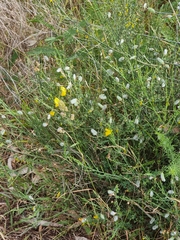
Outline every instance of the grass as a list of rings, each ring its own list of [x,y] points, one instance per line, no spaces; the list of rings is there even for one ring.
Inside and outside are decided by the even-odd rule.
[[[17,30],[9,28],[1,37],[1,81],[2,91],[0,101],[1,106],[0,143],[1,148],[0,159],[0,189],[0,235],[2,239],[76,239],[80,236],[86,239],[166,239],[175,240],[180,238],[179,211],[179,184],[180,172],[179,168],[180,132],[179,57],[179,15],[177,1],[149,1],[148,5],[141,1],[59,1],[34,1],[30,3],[13,1],[9,4],[17,4],[17,9],[26,9],[27,15],[23,16],[21,24],[29,32],[16,38],[17,45],[12,45],[12,41],[7,42],[7,36],[12,37]],[[0,19],[4,23],[8,6],[5,2],[0,10],[5,12]],[[19,16],[15,12],[11,12],[16,20]]]

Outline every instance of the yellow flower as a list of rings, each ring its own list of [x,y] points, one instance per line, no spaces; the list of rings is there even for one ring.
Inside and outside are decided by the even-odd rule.
[[[59,191],[56,195],[57,200],[60,196],[61,195]]]
[[[49,114],[52,116],[56,115],[55,114],[55,113],[52,109]]]
[[[68,109],[63,101],[56,97],[55,96],[54,101],[55,107],[58,108],[58,106],[60,110],[64,112],[68,111]]]
[[[142,106],[143,104],[143,100],[140,100],[139,105]]]
[[[93,217],[94,219],[98,219],[99,218],[98,215],[94,215]]]
[[[54,99],[54,103],[56,108],[59,107],[60,103],[60,99],[56,97]]]
[[[112,129],[106,128],[104,134],[106,137],[112,134]]]
[[[61,86],[60,88],[61,94],[61,96],[66,96],[67,91],[65,87]]]

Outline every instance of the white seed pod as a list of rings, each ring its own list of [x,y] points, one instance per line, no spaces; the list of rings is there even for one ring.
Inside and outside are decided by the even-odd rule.
[[[95,129],[91,129],[91,131],[92,135],[97,136],[97,131]]]
[[[161,181],[164,182],[166,181],[163,171],[160,176],[161,177]]]
[[[167,55],[168,51],[167,49],[164,49],[163,54],[165,57]]]
[[[108,18],[111,18],[111,12],[108,12],[107,14]]]
[[[152,224],[155,220],[156,219],[152,217],[149,223]]]
[[[111,216],[115,216],[116,214],[116,212],[112,211],[110,213]]]
[[[154,194],[152,190],[150,192],[150,197],[153,197]]]
[[[124,61],[125,58],[123,57],[121,57],[117,60],[120,62]]]
[[[173,190],[168,190],[168,192],[167,193],[171,195],[175,193],[174,192]]]
[[[65,66],[64,70],[66,71],[70,71],[70,67],[69,66]]]
[[[135,184],[138,189],[140,186],[140,180],[137,180]]]
[[[118,101],[122,101],[123,100],[122,97],[118,96],[117,97]]]
[[[167,213],[163,216],[166,218],[168,218],[170,214],[168,213]]]
[[[174,105],[178,105],[180,103],[180,99],[177,99],[174,103]]]
[[[110,190],[107,191],[110,196],[115,196],[115,195],[114,191]]]
[[[20,110],[19,110],[17,112],[19,115],[23,115],[23,112]]]
[[[113,218],[113,219],[115,223],[118,219],[118,216],[116,214]]]
[[[48,125],[47,121],[46,123],[45,121],[42,125],[43,127],[47,127]]]
[[[139,119],[137,115],[134,122],[134,124],[138,125],[139,123]]]
[[[72,98],[74,99],[70,100],[70,103],[75,106],[78,106],[79,103],[77,98]]]
[[[157,60],[160,64],[164,65],[164,61],[160,58],[158,56]]]
[[[158,227],[158,225],[154,225],[152,228],[152,230],[156,230]]]
[[[120,41],[120,45],[124,43],[124,39],[121,39]]]
[[[107,99],[107,98],[105,94],[100,94],[99,97],[102,101],[103,100]]]
[[[148,6],[147,3],[143,3],[145,4],[143,6],[144,10],[146,10]]]
[[[147,10],[152,13],[156,13],[156,12],[153,8],[149,7],[148,6]]]

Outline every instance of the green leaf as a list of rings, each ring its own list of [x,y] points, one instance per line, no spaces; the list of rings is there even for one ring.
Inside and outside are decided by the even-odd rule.
[[[10,69],[14,64],[16,60],[17,60],[19,56],[19,52],[18,51],[14,49],[12,52],[11,59],[10,58],[9,63]]]
[[[57,52],[55,48],[47,47],[37,47],[31,50],[27,53],[29,56],[33,56],[44,55],[48,56],[55,55]]]

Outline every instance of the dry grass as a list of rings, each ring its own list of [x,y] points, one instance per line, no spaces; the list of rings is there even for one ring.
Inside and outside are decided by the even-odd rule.
[[[0,52],[2,58],[7,61],[11,54],[14,49],[21,51],[19,52],[24,52],[24,51],[27,46],[26,40],[35,32],[35,28],[28,23],[27,20],[27,14],[28,14],[27,10],[23,4],[23,3],[19,2],[16,0],[12,0],[10,1],[6,0],[1,3],[0,8],[0,28],[2,35],[1,33],[0,39],[2,51],[1,54]]]
[[[30,65],[25,58],[25,52],[36,45],[50,33],[49,29],[41,24],[32,24],[29,20],[35,17],[39,14],[38,7],[33,1],[4,0],[0,5],[0,29],[1,33],[0,38],[0,59],[2,59],[0,67],[0,82],[1,92],[0,97],[4,99],[6,103],[10,103],[15,102],[19,104],[17,87],[12,77],[16,75],[17,76],[24,81],[26,79],[33,75],[33,60]],[[44,6],[43,12],[47,10],[47,6]],[[14,59],[14,54],[16,55]]]
[[[11,76],[17,74],[24,75],[27,69],[22,61],[22,56],[26,50],[28,46],[28,39],[32,38],[33,34],[37,32],[37,30],[34,26],[29,23],[27,19],[27,15],[31,15],[35,13],[32,8],[27,8],[24,3],[16,0],[4,0],[0,5],[0,29],[1,33],[0,38],[0,59],[3,60],[0,67],[0,74],[1,98],[6,99],[6,102],[14,102],[14,99],[17,103],[17,89],[15,84]],[[16,52],[21,58],[20,60],[19,58],[14,67],[10,72],[10,66],[12,58],[13,52]],[[7,98],[4,96],[10,96]]]

